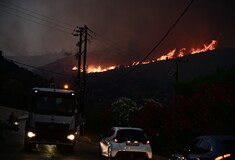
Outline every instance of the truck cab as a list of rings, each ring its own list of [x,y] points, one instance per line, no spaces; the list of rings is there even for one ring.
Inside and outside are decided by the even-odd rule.
[[[75,115],[76,117],[75,98],[75,92],[72,90],[59,89],[51,88],[32,88],[32,95],[29,112],[29,116],[26,122],[25,131],[25,135],[24,146],[26,150],[31,150],[35,148],[37,144],[40,145],[40,144],[57,145],[58,150],[65,149],[72,152],[75,145],[76,136]]]

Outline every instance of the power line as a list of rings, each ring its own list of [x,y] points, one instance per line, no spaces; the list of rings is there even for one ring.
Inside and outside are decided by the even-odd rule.
[[[127,48],[124,46],[120,46],[120,44],[118,44],[112,40],[109,39],[101,35],[96,33],[97,36],[95,37],[98,37],[100,41],[102,41],[110,46],[111,46],[111,47],[126,53],[131,53],[132,55],[136,53],[136,51],[133,51],[128,48]]]
[[[26,51],[25,49],[14,46],[15,45],[9,44],[9,43],[0,40],[0,43],[5,45],[5,46],[7,45],[8,47],[18,50],[17,52],[20,50],[20,52],[19,53],[23,53],[23,52],[28,54],[28,51]],[[21,51],[23,51],[21,52]]]
[[[47,27],[51,29],[59,31],[63,33],[65,33],[71,35],[71,33],[66,31],[52,26],[42,23],[35,21],[34,21],[31,19],[29,19],[25,17],[12,13],[7,11],[0,8],[0,12],[1,11],[10,15],[12,15],[19,18],[32,22],[36,24],[38,24],[42,26]]]
[[[42,14],[40,14],[36,12],[22,7],[11,2],[7,1],[2,0],[4,1],[1,2],[8,4],[9,4],[15,7],[19,8],[28,12],[30,12],[36,15],[38,15],[45,18],[52,20],[57,22],[71,27],[74,28],[75,25],[70,24],[66,22],[56,19],[50,17]]]
[[[74,25],[68,23],[52,18],[48,16],[43,15],[28,9],[24,8],[20,6],[10,2],[2,1],[1,3],[0,1],[0,5],[5,6],[13,10],[18,11],[24,14],[48,23],[53,24],[51,25],[56,25],[57,28],[57,24],[58,23],[59,23],[63,24],[70,27],[73,27]],[[122,46],[121,47],[118,45],[113,41],[104,37],[99,34],[96,33],[90,29],[88,30],[96,36],[98,35],[98,40],[96,41],[100,41],[102,43],[110,48],[113,48],[117,54],[118,51],[119,53],[119,54],[124,52],[125,53],[131,54],[134,55],[133,53],[135,52],[131,51],[128,51],[128,49]],[[24,17],[17,15],[17,17],[25,19],[37,24],[44,25],[38,22],[33,21]],[[61,28],[72,30],[72,28],[65,27],[63,26],[59,26],[59,27],[63,27]],[[15,14],[11,13],[8,12],[4,10],[3,12],[16,16]],[[47,19],[52,20],[53,22],[40,18],[41,17],[43,17]],[[46,25],[45,26],[49,27],[53,29],[55,29],[56,28]],[[22,10],[27,11],[26,12],[20,11]],[[59,29],[60,31],[64,32],[63,30]],[[126,54],[122,54],[122,55],[127,56]],[[29,12],[33,14],[26,13],[27,12]],[[31,15],[34,14],[37,15],[37,16]],[[14,8],[10,7],[12,6],[16,8]],[[56,22],[58,22],[54,23],[54,20]],[[20,8],[21,10],[19,10]],[[106,46],[105,48],[107,48]]]
[[[36,12],[22,7],[11,2],[9,2],[4,0],[1,2],[0,3],[6,3],[1,5],[3,5],[9,8],[15,10],[32,17],[52,24],[57,26],[58,24],[61,25],[61,24],[65,25],[65,26],[59,26],[61,27],[69,30],[73,30],[76,25],[65,22],[57,19],[53,18],[50,17]],[[56,23],[40,18],[41,17],[57,22]],[[88,30],[94,34],[97,34],[89,28]],[[15,8],[9,7],[9,5],[12,6],[17,7]],[[90,25],[92,26],[95,28],[97,28],[93,26],[94,25]],[[27,12],[20,11],[23,10]],[[26,13],[29,12],[33,14]],[[38,16],[31,15],[34,14]],[[78,24],[81,25],[85,25],[83,24]],[[67,26],[68,27],[64,27],[66,26]],[[7,6],[6,5],[7,3]],[[20,9],[22,10],[19,10]]]
[[[71,26],[72,27],[74,28],[74,25],[70,24],[66,22],[60,21],[62,20],[55,19],[45,15],[40,14],[36,12],[22,7],[11,2],[6,1],[2,0],[4,1],[0,2],[0,6],[1,5],[3,5],[9,8],[20,12],[24,14],[32,17],[51,24],[56,25],[59,23],[63,24],[70,27],[70,28],[62,26],[59,26],[67,29],[72,30]],[[129,51],[131,50],[123,46],[121,46],[112,40],[111,40],[107,38],[102,35],[96,33],[90,29],[87,29],[96,36],[95,37],[99,38],[98,39],[97,41],[100,41],[102,43],[110,48],[113,48],[116,53],[120,52],[119,53],[119,54],[124,52],[132,55],[136,55],[135,53],[137,52],[133,51]],[[41,17],[43,17],[50,20],[57,22],[57,23],[56,23],[40,18]],[[29,12],[36,15],[38,15],[36,16],[26,13],[27,12]],[[22,10],[27,11],[25,12],[20,11]],[[128,56],[125,54],[120,54],[126,56]],[[12,6],[16,8],[9,7]],[[1,4],[1,3],[5,3],[3,4]],[[41,16],[39,17],[36,17],[38,16]],[[20,10],[18,9],[22,9]],[[105,48],[107,48],[106,46]]]
[[[92,43],[93,43],[103,48],[110,49],[119,55],[126,56],[124,57],[131,58],[129,57],[133,58],[134,55],[137,59],[137,56],[136,55],[140,54],[134,51],[132,51],[124,47],[121,47],[116,44],[114,44],[116,43],[108,40],[109,39],[101,38],[101,36],[97,36],[93,39]]]
[[[11,44],[5,41],[0,40],[0,44],[4,44],[1,46],[5,46],[4,47],[13,49],[17,52],[21,54],[25,54],[26,53],[28,55],[32,54],[30,53],[33,52],[35,53],[35,51],[30,51],[27,50],[23,48],[21,48],[17,46]],[[42,51],[38,51],[40,50],[36,51],[36,52],[38,56],[39,53],[40,55]]]
[[[149,53],[147,53],[145,57],[141,60],[139,64],[135,66],[130,70],[123,75],[120,79],[122,79],[126,77],[136,69],[151,55],[160,45],[165,39],[174,28],[178,23],[180,20],[185,14],[188,10],[192,4],[194,0],[191,0],[190,2],[183,11],[180,15],[176,20],[174,23],[165,34],[155,46],[151,49]]]
[[[135,55],[136,53],[139,54],[135,51],[133,51],[129,49],[124,46],[119,46],[121,45],[116,42],[107,38],[104,36],[98,33],[93,31],[90,29],[87,30],[90,31],[94,36],[95,37],[94,40],[96,40],[98,43],[93,42],[96,44],[100,46],[102,46],[107,49],[114,49],[115,52],[125,56],[126,56],[128,55],[122,53],[126,53],[130,54],[131,52],[131,55]],[[103,43],[103,45],[97,44],[100,43],[98,42]]]
[[[96,39],[95,39],[91,42],[95,44],[96,44],[96,45],[101,47],[107,49],[111,50],[120,55],[128,57],[127,56],[127,55],[122,53],[124,52],[122,51],[117,48],[113,47],[106,43],[98,40]]]
[[[4,6],[12,10],[20,12],[25,15],[35,18],[40,20],[51,24],[57,26],[59,25],[59,27],[69,30],[73,30],[72,29],[64,26],[61,26],[60,24],[52,22],[48,20],[46,20],[44,19],[33,15],[22,11],[18,9],[10,7],[11,6],[6,5],[1,2],[0,1],[0,5],[3,6]]]
[[[67,77],[74,78],[74,76],[69,75],[61,73],[48,70],[40,68],[30,65],[16,61],[8,58],[3,57],[5,58],[3,59],[7,59],[6,60],[14,62],[14,63],[29,67],[34,69],[42,71],[51,73],[62,76]]]

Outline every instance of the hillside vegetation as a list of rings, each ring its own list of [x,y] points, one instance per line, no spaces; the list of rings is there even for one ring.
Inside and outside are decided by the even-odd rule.
[[[235,120],[234,116],[235,110],[235,64],[233,66],[227,69],[217,68],[217,71],[209,75],[197,77],[189,81],[175,83],[176,96],[175,96],[174,107],[170,108],[160,103],[153,99],[142,99],[137,101],[129,98],[121,97],[112,103],[109,109],[100,112],[96,109],[86,113],[87,123],[87,128],[88,132],[102,133],[103,132],[112,126],[125,126],[140,127],[144,129],[150,138],[153,149],[156,154],[169,156],[177,148],[182,148],[188,142],[194,138],[201,135],[222,134],[235,134],[235,128],[234,130]]]
[[[27,109],[27,106],[25,106],[26,102],[26,97],[30,92],[33,87],[39,86],[43,86],[47,85],[46,81],[41,77],[38,75],[36,75],[29,71],[16,65],[16,64],[10,61],[5,59],[4,57],[0,56],[0,105],[3,106],[18,108],[25,110]]]

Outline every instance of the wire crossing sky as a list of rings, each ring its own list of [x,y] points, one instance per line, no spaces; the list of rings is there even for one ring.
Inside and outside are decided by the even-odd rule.
[[[191,0],[178,0],[177,3],[173,0],[161,0],[157,1],[151,0],[147,1],[141,0],[135,0],[135,3],[128,0],[115,0],[111,1],[103,0],[71,0],[67,1],[61,0],[56,1],[39,0],[10,0],[12,1],[0,0],[0,20],[2,25],[0,27],[0,48],[8,55],[20,56],[29,55],[35,55],[51,53],[57,53],[63,51],[74,53],[76,52],[76,43],[77,39],[71,35],[75,27],[86,25],[95,33],[90,39],[88,47],[88,52],[90,52],[88,59],[88,64],[100,65],[104,64],[109,65],[114,65],[127,64],[138,61],[143,58],[156,43],[157,40],[161,39],[175,20],[176,20],[190,1]],[[175,48],[188,48],[200,46],[205,43],[209,42],[213,39],[218,40],[220,47],[235,47],[234,35],[235,21],[235,14],[233,10],[233,0],[228,0],[224,1],[218,0],[196,0],[182,20],[166,38],[163,43],[146,58],[148,60],[157,58]]]

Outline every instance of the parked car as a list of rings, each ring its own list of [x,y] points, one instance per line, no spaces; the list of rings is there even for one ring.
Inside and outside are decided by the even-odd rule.
[[[212,135],[208,135],[206,136],[202,136],[198,137],[193,140],[181,151],[175,151],[175,154],[172,155],[171,160],[235,160],[235,135],[233,136]]]
[[[150,144],[150,142],[147,137],[145,133],[142,129],[138,128],[122,127],[113,127],[107,135],[101,140],[99,144],[100,148],[100,152],[102,156],[108,157],[110,159],[118,158],[121,159],[125,158],[132,159],[132,158],[137,159],[141,158],[148,159],[152,159],[153,155],[152,154],[152,150]]]

